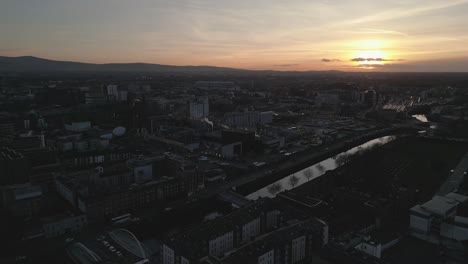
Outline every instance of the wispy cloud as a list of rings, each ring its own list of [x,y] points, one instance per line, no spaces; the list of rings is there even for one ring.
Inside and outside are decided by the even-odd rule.
[[[401,32],[392,30],[376,29],[367,28],[363,28],[355,32],[355,33],[372,34],[380,34],[395,35],[408,36],[408,34]]]
[[[121,0],[77,1],[69,4],[65,1],[45,0],[27,6],[21,1],[5,1],[0,10],[0,35],[9,37],[0,38],[0,54],[8,56],[31,55],[69,60],[77,59],[93,62],[124,62],[141,61],[165,64],[185,65],[190,64],[253,68],[305,69],[340,69],[360,64],[399,65],[416,65],[415,61],[454,58],[468,53],[468,19],[468,0],[355,0],[294,0],[288,1],[278,0],[235,1],[227,0],[179,1],[125,1]],[[406,63],[399,63],[391,58],[405,58]],[[363,55],[372,51],[379,51],[374,55]],[[466,69],[465,64],[458,63],[461,68]],[[375,57],[367,60],[358,57]],[[424,68],[422,63],[414,67]],[[431,67],[442,67],[434,63]],[[394,68],[373,65],[387,69]]]
[[[324,58],[320,60],[323,62],[339,62],[342,60],[336,59],[330,59]]]
[[[346,23],[351,24],[358,24],[374,22],[392,20],[401,18],[417,16],[423,14],[439,10],[461,5],[468,3],[468,0],[459,0],[455,1],[447,1],[430,4],[425,5],[420,3],[417,7],[410,8],[404,7],[396,8],[382,12],[379,12],[371,15],[365,16],[346,22]]]

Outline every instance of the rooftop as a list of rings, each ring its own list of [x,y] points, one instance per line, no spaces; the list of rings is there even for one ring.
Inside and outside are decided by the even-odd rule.
[[[187,250],[187,256],[194,255],[203,254],[202,248],[207,241],[219,236],[225,234],[234,230],[236,226],[240,226],[251,221],[252,220],[258,218],[262,212],[266,212],[276,210],[271,199],[266,198],[257,201],[233,212],[227,215],[205,223],[186,232],[180,234],[172,238],[171,241],[176,247],[179,246],[181,250]]]
[[[223,263],[250,263],[249,260],[256,259],[271,250],[280,247],[286,243],[289,243],[293,240],[306,234],[307,230],[312,230],[326,226],[324,222],[314,218],[311,218],[276,230],[258,237],[253,241],[239,248],[233,253],[223,259]]]
[[[452,210],[459,204],[455,201],[441,196],[435,196],[434,198],[420,206],[423,208],[423,209],[437,215],[441,215],[442,216],[447,214]]]

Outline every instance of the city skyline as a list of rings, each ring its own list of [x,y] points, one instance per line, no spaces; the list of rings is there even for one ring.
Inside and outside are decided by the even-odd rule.
[[[80,1],[67,1],[47,0],[39,2],[7,0],[0,11],[0,32],[4,37],[0,39],[0,56],[20,56],[31,55],[49,59],[95,63],[117,63],[140,62],[173,65],[205,65],[248,69],[297,70],[390,71],[468,71],[468,20],[463,18],[468,10],[468,0],[448,1],[314,1],[257,1],[253,3],[209,0],[195,3],[191,1],[140,1],[136,3],[122,0]]]

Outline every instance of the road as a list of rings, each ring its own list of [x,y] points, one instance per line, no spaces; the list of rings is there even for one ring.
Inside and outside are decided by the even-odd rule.
[[[468,152],[467,152],[462,159],[458,165],[451,174],[445,181],[442,185],[437,193],[438,195],[443,196],[458,189],[460,185],[463,181],[465,176],[468,171]]]

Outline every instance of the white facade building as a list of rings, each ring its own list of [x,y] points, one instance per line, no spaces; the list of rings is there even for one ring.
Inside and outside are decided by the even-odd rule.
[[[468,197],[455,193],[450,193],[445,196],[437,196],[422,205],[416,205],[410,209],[410,230],[416,235],[420,237],[428,237],[432,234],[438,234],[444,237],[459,241],[462,240],[468,240],[468,218],[456,216],[459,203],[468,201]]]
[[[254,128],[258,126],[267,124],[272,123],[273,119],[273,112],[269,111],[265,112],[259,112],[254,111],[250,112],[235,112],[227,113],[224,117],[224,124],[230,127],[249,128]]]
[[[175,255],[174,250],[165,245],[163,245],[162,256],[162,264],[174,264],[175,262]]]
[[[468,218],[464,217],[455,216],[453,222],[449,223],[442,223],[441,226],[441,235],[448,238],[459,241],[464,241],[468,240]]]
[[[247,242],[251,240],[253,238],[257,237],[261,232],[260,222],[260,218],[257,218],[242,226],[242,242]]]
[[[306,256],[306,238],[304,235],[293,240],[292,241],[292,246],[291,263],[296,263],[302,261]]]
[[[215,238],[210,240],[208,244],[209,248],[209,255],[220,257],[225,253],[233,249],[234,245],[234,241],[233,232],[231,231]]]
[[[258,258],[258,264],[274,264],[274,250],[271,250]]]
[[[195,100],[192,100],[188,102],[189,114],[190,118],[194,119],[198,119],[209,116],[209,102],[207,97],[203,97]]]
[[[381,258],[382,249],[382,245],[379,243],[369,242],[366,241],[359,243],[355,248],[369,255],[379,258]]]
[[[108,85],[107,88],[107,95],[113,97],[114,100],[118,100],[119,94],[118,86],[116,85]]]

